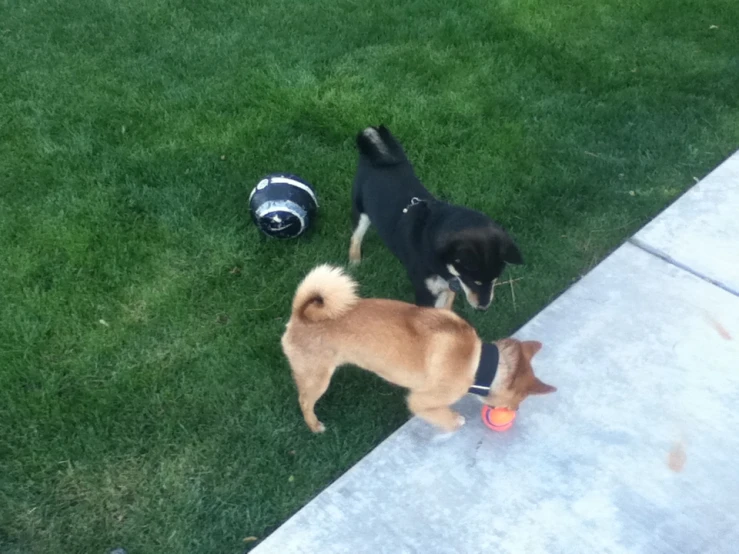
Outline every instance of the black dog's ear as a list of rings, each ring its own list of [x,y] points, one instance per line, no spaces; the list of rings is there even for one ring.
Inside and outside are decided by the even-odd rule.
[[[456,253],[456,249],[457,245],[453,240],[450,240],[445,237],[436,242],[434,246],[435,254],[446,263],[452,263],[454,257]]]
[[[517,265],[522,265],[524,262],[520,251],[516,245],[510,237],[506,237],[501,244],[501,255],[503,260],[507,263]]]
[[[465,241],[453,240],[449,240],[437,248],[437,254],[445,264],[451,264],[460,269],[468,271],[476,271],[478,263],[475,251]]]
[[[458,247],[454,253],[454,265],[458,266],[467,271],[475,271],[479,269],[479,264],[476,252],[471,248],[465,246]]]

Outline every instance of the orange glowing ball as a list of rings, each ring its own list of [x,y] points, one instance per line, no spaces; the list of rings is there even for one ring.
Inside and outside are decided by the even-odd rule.
[[[505,408],[494,408],[485,404],[482,410],[481,417],[486,426],[492,430],[500,432],[505,431],[511,428],[516,416],[516,412]]]

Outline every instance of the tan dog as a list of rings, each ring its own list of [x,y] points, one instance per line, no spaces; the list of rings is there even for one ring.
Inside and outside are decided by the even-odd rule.
[[[323,432],[326,428],[316,417],[314,406],[327,389],[335,369],[344,364],[352,364],[373,372],[390,382],[410,390],[407,401],[411,412],[443,430],[454,431],[465,423],[464,418],[449,407],[469,392],[476,392],[485,404],[516,410],[527,395],[549,393],[557,390],[534,376],[530,361],[542,346],[539,342],[504,339],[485,347],[471,325],[450,310],[422,307],[398,301],[382,299],[362,299],[356,294],[357,284],[339,268],[322,265],[313,269],[298,287],[292,304],[292,314],[281,341],[284,352],[290,363],[299,394],[299,402],[307,425],[314,432]],[[493,350],[493,367],[488,371],[491,381],[479,391],[471,391],[483,369],[482,351]]]

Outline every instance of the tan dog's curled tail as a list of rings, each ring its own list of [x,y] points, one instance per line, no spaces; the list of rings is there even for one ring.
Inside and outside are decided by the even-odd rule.
[[[357,302],[359,298],[356,292],[358,284],[340,268],[325,264],[316,267],[308,274],[297,288],[292,307],[292,316],[305,322],[317,322],[332,319],[338,319],[349,311]]]

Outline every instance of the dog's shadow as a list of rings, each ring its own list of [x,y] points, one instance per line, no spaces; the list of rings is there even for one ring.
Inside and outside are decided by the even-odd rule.
[[[316,412],[329,430],[333,428],[342,432],[351,432],[380,426],[390,431],[401,425],[410,417],[405,399],[407,393],[404,389],[386,382],[375,375],[352,366],[348,365],[339,368],[332,378],[329,388],[316,405]]]

